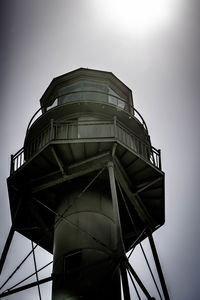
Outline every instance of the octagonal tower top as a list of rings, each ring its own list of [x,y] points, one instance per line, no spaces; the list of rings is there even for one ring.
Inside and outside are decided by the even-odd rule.
[[[75,101],[93,100],[101,102],[108,103],[112,104],[131,113],[133,112],[133,106],[132,91],[121,81],[111,72],[108,72],[84,68],[80,68],[75,70],[58,77],[54,78],[48,87],[40,100],[41,106],[44,112],[54,107],[68,102]]]

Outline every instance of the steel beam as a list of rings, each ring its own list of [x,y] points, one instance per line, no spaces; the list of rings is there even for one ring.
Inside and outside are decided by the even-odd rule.
[[[61,160],[57,154],[55,149],[53,144],[52,146],[51,144],[51,150],[53,155],[55,159],[62,174],[63,175],[65,175],[65,172],[62,161]]]
[[[92,158],[91,161],[84,161],[79,164],[74,164],[70,166],[69,165],[68,171],[70,171],[70,174],[62,175],[58,173],[56,173],[58,177],[58,178],[51,180],[47,177],[45,179],[45,183],[36,185],[36,183],[34,183],[35,187],[32,188],[32,192],[35,193],[48,188],[62,183],[69,180],[88,174],[92,172],[103,168],[111,158],[111,155],[107,153],[106,155],[102,155],[102,157],[100,158],[96,158],[95,161]]]
[[[127,269],[129,276],[134,288],[136,293],[139,300],[141,300],[141,298],[136,286],[136,284],[134,282],[133,278],[129,269]]]
[[[114,159],[114,163],[117,168],[119,169],[126,181],[129,187],[132,187],[132,183],[127,173],[121,163],[117,156],[115,155]]]
[[[94,162],[99,161],[109,156],[110,158],[110,151],[109,153],[108,151],[103,153],[92,157],[78,162],[79,163],[75,163],[68,166],[65,166],[65,168],[68,172],[68,174],[70,174],[74,173],[74,170],[83,168],[87,167],[88,169],[89,164],[91,164]],[[50,173],[49,173],[46,175],[41,176],[30,180],[30,184],[33,185],[40,185],[40,183],[41,181],[45,183],[46,182],[51,181],[53,177],[55,180],[55,177],[60,178],[60,171],[55,171]]]
[[[131,300],[129,287],[127,274],[126,265],[124,261],[122,261],[120,265],[120,269],[122,281],[122,285],[123,289],[124,300]]]
[[[15,230],[15,226],[17,215],[21,205],[22,201],[22,197],[21,197],[18,203],[17,208],[15,214],[13,218],[13,220],[8,236],[2,253],[0,261],[0,274],[1,274],[5,261],[8,251],[10,247]]]
[[[81,170],[75,173],[69,175],[65,175],[54,180],[48,181],[45,183],[37,186],[32,189],[33,194],[38,192],[49,188],[67,181],[90,173],[94,171],[98,170],[102,168],[102,166],[93,166],[95,167],[88,168],[84,170]]]
[[[41,214],[39,212],[37,208],[36,210],[35,203],[33,201],[29,201],[28,204],[28,208],[30,213],[33,217],[33,218],[37,220],[37,221],[41,227],[43,231],[43,232],[48,239],[52,240],[53,238],[53,234],[50,229],[48,225],[46,224],[45,220]]]
[[[1,256],[0,263],[0,274],[1,274],[4,264],[8,251],[10,247],[10,243],[11,244],[15,229],[14,231],[14,225],[12,225],[9,232],[4,248]]]
[[[118,203],[116,187],[115,180],[114,170],[114,166],[113,161],[109,161],[107,165],[109,176],[110,185],[111,191],[112,201],[113,207],[113,211],[115,220],[118,230],[117,230],[119,234],[121,242],[121,245],[120,245],[122,249],[121,248],[123,255],[125,252],[124,245],[123,241],[121,225],[119,210]]]
[[[138,194],[142,192],[148,188],[155,184],[163,179],[163,177],[158,177],[158,178],[145,185],[145,186],[137,190],[136,194]]]
[[[108,156],[110,156],[110,152],[108,151],[102,153],[91,157],[78,162],[72,164],[67,167],[68,170],[73,169],[77,167],[82,167],[80,166],[88,165],[88,163],[92,163]]]
[[[166,300],[170,300],[168,292],[165,281],[163,273],[161,267],[157,251],[155,245],[153,237],[151,232],[149,232],[148,235],[149,240],[152,251],[156,266],[159,277],[163,292],[165,299]]]
[[[39,285],[47,282],[52,280],[52,276],[51,276],[49,277],[48,277],[39,281],[34,282],[20,287],[15,289],[9,290],[0,294],[0,298],[7,297],[9,295],[14,294],[21,291],[37,286],[39,283]]]
[[[130,186],[127,181],[126,178],[123,173],[120,169],[117,161],[117,164],[115,164],[116,174],[117,179],[128,198],[131,202],[138,214],[140,218],[144,223],[144,224],[148,224],[150,227],[154,227],[154,222],[153,220],[144,206],[139,196],[140,195],[134,195],[136,194],[132,193]]]
[[[130,263],[128,261],[127,263],[128,264],[127,266],[130,271],[132,275],[135,279],[138,284],[143,292],[147,298],[149,300],[155,299],[153,298],[152,298],[147,290],[140,279],[137,274],[134,270]]]
[[[32,249],[33,258],[35,270],[37,283],[38,283],[38,289],[39,299],[42,300],[41,295],[40,287],[39,283],[39,279],[38,275],[37,266],[35,252],[34,245],[33,241],[31,241]]]

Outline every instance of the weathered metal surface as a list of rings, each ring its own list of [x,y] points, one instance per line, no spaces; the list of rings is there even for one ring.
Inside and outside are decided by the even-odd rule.
[[[91,188],[82,193],[83,185],[73,187],[66,193],[64,188],[63,193],[59,198],[59,206],[57,210],[58,215],[55,220],[54,233],[54,263],[53,274],[61,274],[53,283],[53,299],[59,299],[60,295],[65,295],[65,299],[71,298],[76,299],[80,294],[87,299],[93,296],[93,299],[109,299],[108,295],[109,293],[105,287],[108,278],[112,277],[111,275],[115,268],[115,263],[122,255],[120,249],[122,245],[119,233],[119,225],[115,215],[109,189],[109,187],[100,185],[94,182]],[[116,299],[121,299],[120,293]],[[59,215],[62,215],[62,219],[60,219]],[[113,285],[112,289],[116,288]],[[107,289],[110,290],[111,286]]]
[[[37,111],[43,113],[35,121],[36,113],[29,123],[23,148],[11,157],[11,173],[8,179],[8,187],[12,219],[16,212],[19,199],[22,193],[23,205],[18,213],[17,220],[14,224],[14,229],[35,242],[48,251],[54,254],[54,271],[56,275],[53,281],[53,299],[77,299],[85,294],[86,299],[114,299],[121,300],[119,269],[121,258],[128,250],[143,239],[145,230],[148,226],[152,232],[164,223],[164,174],[161,169],[161,160],[160,151],[152,147],[145,122],[139,113],[133,107],[131,90],[111,73],[84,69],[80,69],[54,79],[41,99],[41,109]]]
[[[82,122],[67,122],[65,123],[49,122],[49,126],[48,126],[41,132],[40,132],[33,138],[29,141],[27,143],[25,155],[27,161],[45,147],[51,143],[59,144],[66,143],[70,144],[86,142],[89,143],[94,141],[99,143],[113,138],[113,141],[118,142],[125,146],[136,154],[143,159],[147,160],[151,164],[156,167],[160,169],[160,155],[159,151],[139,138],[129,130],[124,127],[123,125],[118,122],[110,121],[93,121],[91,122],[86,121]],[[26,162],[24,159],[24,149],[20,149],[12,158],[12,166],[11,173],[17,170]],[[56,161],[59,161],[56,155]],[[54,158],[55,156],[55,149],[54,152]]]
[[[159,259],[158,255],[154,241],[153,237],[151,232],[149,232],[148,236],[151,247],[155,262],[159,277],[163,292],[165,299],[166,300],[170,300],[167,288],[163,274]]]

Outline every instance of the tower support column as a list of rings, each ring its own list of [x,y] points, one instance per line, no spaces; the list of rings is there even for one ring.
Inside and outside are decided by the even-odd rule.
[[[165,299],[166,300],[170,300],[168,292],[165,281],[163,273],[161,267],[158,255],[154,241],[152,234],[153,233],[149,233],[148,236],[150,244],[154,258],[157,270],[159,277],[163,292]]]
[[[121,276],[122,280],[123,292],[124,296],[124,300],[131,300],[129,287],[127,274],[126,265],[125,261],[122,261],[120,265]]]
[[[113,161],[109,161],[107,165],[109,176],[110,185],[111,191],[112,202],[114,218],[115,218],[115,223],[117,227],[117,232],[119,233],[120,241],[120,251],[122,251],[122,255],[125,255],[125,251],[123,242],[121,225],[120,218],[118,203],[117,193],[116,188],[114,170],[114,166]],[[118,236],[117,234],[116,236]]]

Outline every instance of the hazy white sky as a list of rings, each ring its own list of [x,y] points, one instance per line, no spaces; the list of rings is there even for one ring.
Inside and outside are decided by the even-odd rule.
[[[200,171],[199,151],[200,147],[199,121],[200,105],[200,65],[199,61],[200,45],[200,12],[199,1],[174,0],[152,1],[132,1],[143,3],[143,7],[131,6],[131,1],[93,0],[33,0],[8,0],[0,3],[1,52],[0,57],[1,100],[0,105],[1,172],[0,193],[0,252],[3,249],[10,225],[10,216],[6,180],[9,175],[10,154],[13,154],[22,147],[27,125],[32,115],[39,108],[39,100],[52,78],[80,67],[86,67],[112,72],[132,89],[135,106],[143,116],[148,126],[153,145],[162,150],[162,161],[163,169],[166,174],[166,224],[154,234],[168,288],[172,300],[195,300],[200,297],[199,287],[200,265],[199,256],[200,238],[199,234],[200,198],[200,187],[199,183]],[[3,281],[28,251],[31,242],[16,234],[1,277]],[[156,291],[145,272],[140,256],[136,250],[134,266],[147,281],[147,285],[151,291]],[[7,298],[16,300],[37,299],[37,289],[30,290]],[[16,282],[34,269],[31,261],[22,272],[17,273]],[[43,300],[50,300],[50,290],[47,285],[43,289]],[[49,261],[51,257],[40,254],[40,265],[44,260]],[[147,243],[144,243],[145,248],[150,256]]]

